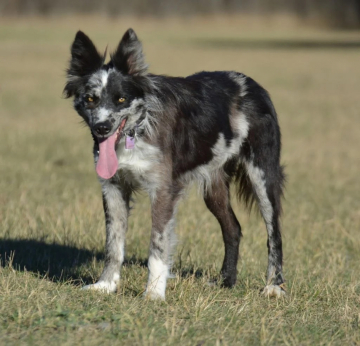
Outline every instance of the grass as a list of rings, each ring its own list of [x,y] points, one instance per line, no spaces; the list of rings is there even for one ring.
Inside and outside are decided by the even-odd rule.
[[[360,228],[359,130],[360,126],[360,74],[358,33],[279,30],[272,31],[250,30],[233,20],[226,21],[190,20],[186,22],[127,19],[108,21],[104,18],[2,19],[0,34],[0,138],[0,261],[0,344],[76,344],[97,345],[105,342],[124,345],[323,345],[360,345],[360,276],[359,272]],[[91,156],[92,139],[72,109],[71,102],[61,97],[70,43],[79,27],[92,37],[102,50],[108,42],[113,49],[128,26],[133,26],[142,40],[152,72],[185,75],[201,70],[234,69],[248,74],[269,90],[278,111],[283,135],[283,159],[288,177],[283,220],[284,250],[288,297],[283,300],[266,299],[258,294],[263,285],[267,259],[265,226],[259,217],[249,215],[234,200],[234,207],[243,228],[237,286],[230,290],[207,286],[208,280],[217,275],[222,263],[223,247],[219,226],[193,190],[179,209],[177,230],[179,241],[175,255],[175,279],[169,280],[166,303],[146,301],[141,298],[147,279],[146,263],[150,232],[149,202],[145,195],[137,195],[127,238],[127,253],[119,293],[111,295],[80,291],[81,284],[94,282],[102,270],[105,235],[100,192]],[[319,45],[318,49],[310,49],[304,42],[334,42]],[[355,42],[342,49],[340,42]],[[231,45],[217,43],[231,39]]]

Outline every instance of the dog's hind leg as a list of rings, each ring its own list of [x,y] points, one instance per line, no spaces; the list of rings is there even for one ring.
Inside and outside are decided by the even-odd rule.
[[[285,294],[284,287],[284,279],[282,271],[283,254],[282,249],[282,240],[280,228],[281,198],[284,179],[283,170],[280,164],[280,135],[278,125],[269,114],[263,118],[254,128],[250,130],[247,142],[243,147],[243,162],[254,193],[258,202],[259,208],[266,225],[268,236],[267,246],[268,250],[267,284],[264,290],[265,295],[278,297]]]
[[[231,287],[235,284],[237,275],[237,266],[239,251],[239,247],[241,235],[241,227],[234,213],[230,203],[230,199],[229,184],[221,177],[219,176],[213,180],[211,187],[206,189],[204,193],[204,200],[209,210],[211,211],[218,221],[221,227],[225,248],[225,255],[221,271],[221,274],[223,278],[223,286],[227,287]]]
[[[279,219],[280,209],[280,194],[279,183],[273,174],[258,167],[252,162],[248,162],[246,165],[247,173],[250,179],[257,197],[260,210],[266,225],[268,236],[268,242],[267,240],[268,253],[267,285],[264,290],[264,294],[270,296],[280,296],[285,294],[283,285],[284,283],[284,278],[282,272],[282,261],[283,257],[282,248],[282,239],[280,229],[280,223]]]
[[[164,300],[165,298],[166,282],[170,275],[170,270],[172,262],[172,252],[176,239],[174,231],[175,223],[176,205],[180,195],[180,189],[170,185],[168,186],[164,186],[158,189],[155,196],[152,201],[152,227],[148,265],[149,273],[148,281],[146,290],[144,294],[146,298]]]
[[[102,183],[103,203],[106,225],[105,265],[103,271],[99,279],[95,284],[88,285],[82,288],[85,289],[101,290],[107,293],[115,292],[120,278],[120,269],[124,259],[125,236],[127,228],[129,209],[129,202],[131,194],[131,188],[124,183],[120,183],[114,180],[104,180]]]

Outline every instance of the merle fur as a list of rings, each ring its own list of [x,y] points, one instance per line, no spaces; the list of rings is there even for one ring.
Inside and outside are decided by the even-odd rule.
[[[236,283],[241,227],[230,204],[230,183],[236,183],[238,197],[249,207],[257,200],[268,231],[268,242],[269,262],[267,275],[268,285],[280,285],[284,283],[282,271],[282,242],[280,228],[281,201],[284,179],[283,169],[280,163],[281,140],[276,112],[267,91],[249,77],[233,71],[201,72],[184,78],[148,74],[140,42],[133,30],[129,28],[120,42],[109,63],[105,64],[105,55],[100,55],[91,41],[83,32],[78,32],[71,49],[71,57],[67,83],[64,90],[66,97],[74,96],[74,106],[92,130],[96,123],[96,109],[102,107],[109,110],[109,120],[113,125],[113,133],[120,124],[120,114],[124,114],[134,100],[141,101],[128,117],[135,120],[145,116],[148,128],[142,132],[141,141],[159,150],[159,157],[149,172],[137,175],[133,171],[120,168],[116,176],[108,181],[102,181],[107,233],[106,262],[104,271],[100,280],[110,280],[114,271],[120,271],[122,253],[116,251],[116,244],[108,245],[118,232],[123,238],[127,227],[126,221],[116,224],[116,219],[128,217],[128,202],[132,191],[140,187],[149,191],[152,203],[152,226],[150,256],[159,259],[167,265],[171,265],[171,249],[176,205],[188,183],[194,179],[202,186],[205,203],[220,224],[225,246],[225,257],[221,271],[224,286],[231,287]],[[102,90],[94,105],[88,106],[84,100],[85,95],[92,92],[91,78],[102,71],[108,72],[107,84]],[[236,153],[219,167],[209,173],[210,181],[199,173],[201,168],[205,169],[220,158],[213,150],[218,144],[225,155],[236,141],[240,143]],[[125,196],[123,203],[118,205],[111,199],[109,186],[120,190],[119,196]],[[243,115],[246,123],[244,134],[234,128],[234,121]],[[97,161],[98,140],[92,131],[94,142],[94,157]],[[126,97],[126,103],[120,106],[115,101],[121,96]],[[109,209],[109,202],[115,207],[112,216]],[[221,137],[225,144],[219,145]],[[157,178],[151,178],[153,173]]]

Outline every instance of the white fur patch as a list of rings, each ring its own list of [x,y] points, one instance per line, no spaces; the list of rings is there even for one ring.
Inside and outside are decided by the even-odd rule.
[[[219,137],[212,149],[213,159],[206,164],[199,166],[193,170],[184,174],[183,179],[186,185],[192,181],[196,180],[201,193],[211,188],[211,183],[214,179],[214,175],[218,174],[220,170],[227,161],[233,157],[239,155],[239,150],[245,138],[248,136],[249,124],[244,113],[238,112],[232,120],[233,124],[233,133],[238,136],[231,140],[228,147],[226,141],[224,134],[220,133]]]
[[[106,70],[101,70],[94,74],[93,74],[89,80],[88,85],[92,90],[97,97],[100,97],[102,90],[106,87],[108,79],[109,74]]]
[[[286,293],[280,286],[276,285],[267,285],[264,289],[262,293],[267,297],[273,297],[278,298],[285,297]]]
[[[155,257],[150,255],[148,262],[149,274],[148,282],[147,287],[145,292],[145,296],[151,299],[158,299],[165,300],[166,281],[169,276],[169,267],[161,260]]]
[[[102,71],[101,75],[101,79],[103,87],[104,88],[106,87],[108,79],[109,73],[106,71],[102,70],[101,73]]]
[[[259,201],[261,212],[267,226],[272,229],[272,225],[273,209],[270,201],[267,195],[266,188],[266,182],[264,176],[265,176],[264,171],[257,167],[251,162],[245,162],[246,170],[247,168],[247,173],[251,181],[254,188]]]
[[[111,113],[111,111],[103,107],[96,109],[96,123],[101,123],[106,121]]]
[[[247,83],[246,85],[247,77],[243,74],[234,72],[230,72],[230,76],[233,80],[239,84],[240,88],[240,96],[242,97],[246,96],[247,92]]]
[[[235,115],[234,115],[232,120],[233,124],[233,129],[234,133],[239,135],[239,139],[236,141],[241,144],[247,137],[249,129],[249,123],[246,116],[243,112],[239,112]]]
[[[140,137],[135,136],[135,145],[133,149],[125,149],[125,135],[119,143],[117,148],[118,164],[118,169],[122,171],[126,179],[131,181],[135,178],[135,184],[139,183],[141,187],[149,193],[151,199],[155,199],[155,192],[158,186],[158,183],[161,178],[161,172],[153,168],[159,163],[160,157],[160,151],[158,147],[153,146],[146,142]]]
[[[119,283],[120,275],[116,273],[115,272],[113,280],[110,282],[102,281],[98,281],[97,283],[89,285],[82,287],[82,290],[94,290],[101,291],[108,294],[116,292],[118,281]]]
[[[136,137],[135,142],[135,147],[132,149],[125,149],[125,138],[122,138],[117,151],[119,163],[119,169],[127,169],[139,174],[144,173],[148,171],[153,167],[154,163],[157,163],[159,158],[159,150],[158,148],[147,143],[140,138]]]

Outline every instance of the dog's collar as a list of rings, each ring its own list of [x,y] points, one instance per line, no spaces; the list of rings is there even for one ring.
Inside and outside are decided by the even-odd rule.
[[[134,126],[126,131],[124,134],[127,136],[135,137],[136,136],[142,135],[145,131],[141,126],[145,118],[145,115],[142,115],[136,122]]]
[[[141,127],[141,125],[144,119],[145,119],[145,114],[138,119],[133,127],[125,132],[125,148],[128,149],[133,149],[135,146],[135,140],[136,138],[144,133],[144,128]]]

